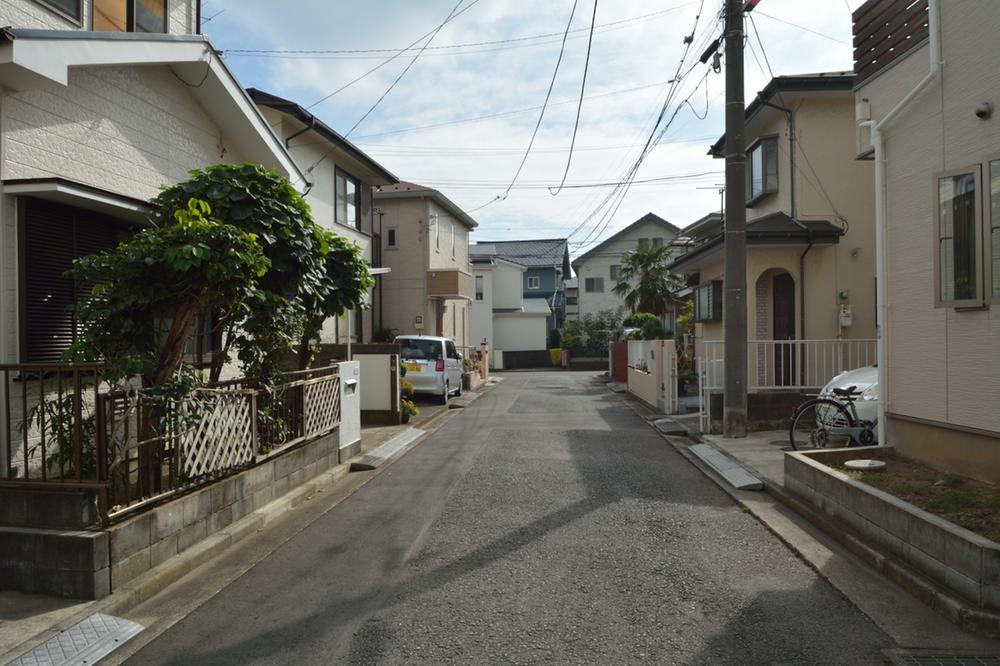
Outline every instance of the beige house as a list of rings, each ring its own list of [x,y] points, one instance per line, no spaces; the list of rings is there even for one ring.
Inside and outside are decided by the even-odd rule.
[[[365,257],[376,274],[376,285],[369,296],[369,307],[339,318],[331,318],[325,323],[321,336],[323,343],[370,342],[374,331],[382,327],[379,317],[379,295],[383,276],[377,272],[383,268],[379,229],[375,225],[372,198],[374,188],[400,182],[394,175],[310,112],[294,102],[263,91],[251,88],[247,90],[274,132],[285,144],[290,154],[306,173],[305,196],[317,223],[361,246]]]
[[[747,204],[747,281],[749,390],[802,389],[820,387],[838,371],[874,363],[875,313],[875,281],[872,165],[855,160],[853,76],[849,73],[775,77],[746,109]],[[723,222],[719,214],[710,214],[683,230],[677,244],[687,251],[672,262],[671,269],[686,276],[692,288],[695,316],[696,354],[702,361],[709,388],[722,389],[722,347]],[[724,136],[711,148],[710,155],[722,157]]]
[[[881,299],[884,322],[884,363],[880,363],[880,389],[887,442],[905,455],[940,468],[1000,483],[1000,188],[1000,126],[996,106],[1000,105],[1000,42],[995,33],[1000,21],[1000,4],[992,0],[968,0],[964,2],[866,3],[854,12],[855,41],[863,50],[856,66],[855,96],[859,124],[857,153],[877,164],[875,207],[884,246]],[[898,25],[889,38],[881,28],[888,20]]]
[[[470,303],[474,296],[473,272],[469,256],[469,233],[478,225],[473,219],[437,190],[406,182],[401,182],[374,192],[374,203],[379,212],[383,265],[391,270],[383,279],[379,318],[386,329],[394,329],[400,334],[438,335],[452,338],[458,346],[469,346],[472,342],[470,320]]]

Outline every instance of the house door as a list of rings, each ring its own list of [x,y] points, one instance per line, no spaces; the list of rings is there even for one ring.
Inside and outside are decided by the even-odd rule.
[[[795,340],[795,286],[793,278],[788,272],[775,275],[772,279],[772,311],[773,315],[772,328],[774,341]],[[776,346],[774,357],[774,368],[775,384],[779,386],[788,386],[794,384],[795,376],[795,346],[791,344],[783,344],[779,342]]]

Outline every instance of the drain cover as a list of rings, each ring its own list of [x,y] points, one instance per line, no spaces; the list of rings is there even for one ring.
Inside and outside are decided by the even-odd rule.
[[[9,663],[8,666],[59,666],[63,665],[88,666],[96,663],[143,630],[142,626],[131,621],[100,613],[95,613]]]

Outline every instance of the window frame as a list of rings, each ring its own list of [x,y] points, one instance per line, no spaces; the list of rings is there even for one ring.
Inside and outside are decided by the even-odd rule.
[[[601,276],[597,276],[593,277],[588,277],[584,278],[584,293],[605,293],[604,284],[604,278]],[[595,287],[599,286],[601,288],[589,289],[587,288],[588,282],[592,282]]]
[[[83,0],[76,0],[78,16],[74,16],[68,13],[62,8],[46,0],[33,0],[35,4],[40,6],[66,20],[78,27],[82,28],[84,23]]]
[[[758,137],[749,145],[745,151],[746,193],[746,205],[749,207],[768,196],[778,193],[780,180],[780,158],[778,148],[778,134],[771,134]],[[762,150],[762,165],[763,175],[761,192],[755,195],[753,189],[752,153],[759,148]],[[771,187],[767,176],[765,144],[773,142],[775,158],[775,170],[773,188]]]
[[[141,31],[136,30],[136,3],[140,0],[123,0],[125,3],[127,29],[124,31],[113,31],[116,32],[142,34],[169,34],[169,0],[162,0],[163,4],[163,20],[162,31],[158,33]],[[91,31],[95,31],[96,6],[92,12],[90,24]],[[96,5],[97,0],[92,0],[92,6]]]
[[[620,280],[621,270],[621,264],[613,264],[609,266],[609,280],[615,282]]]
[[[386,229],[386,233],[385,237],[386,241],[385,249],[398,249],[398,228],[395,226],[388,226]]]
[[[474,275],[474,300],[481,303],[484,299],[485,285],[484,275]]]
[[[976,213],[975,226],[972,232],[972,238],[982,245],[984,236],[983,193],[982,185],[983,163],[978,163],[961,167],[937,172],[932,175],[932,191],[933,219],[932,232],[933,246],[933,280],[934,307],[959,309],[978,308],[983,307],[985,290],[983,259],[986,248],[980,245],[973,254],[975,258],[974,274],[977,278],[975,294],[972,298],[962,299],[943,299],[941,291],[941,259],[940,244],[941,206],[939,198],[941,180],[955,175],[974,174],[975,200],[973,209]]]
[[[991,163],[997,162],[997,177],[1000,178],[1000,153],[986,157],[983,165],[984,177],[983,192],[981,198],[983,250],[983,285],[985,302],[991,305],[1000,304],[1000,291],[993,293],[993,265],[994,261],[992,239],[992,231],[994,224],[992,205]],[[995,226],[1000,230],[1000,211]]]
[[[650,238],[637,238],[637,248],[642,249],[649,246],[650,242]]]
[[[336,224],[359,231],[361,230],[361,202],[360,198],[361,186],[361,181],[347,171],[337,166],[334,173],[334,220]],[[345,181],[345,199],[346,197],[346,185],[348,181],[354,183],[355,213],[354,224],[348,224],[339,218],[339,207],[337,185],[337,181],[338,177],[342,177]]]
[[[712,280],[699,284],[693,288],[692,295],[694,305],[692,314],[695,323],[710,323],[722,321],[721,303],[722,297],[722,280]],[[699,293],[705,290],[709,290],[709,313],[702,313],[699,306]]]
[[[532,276],[526,276],[526,289],[532,290],[536,290],[540,289],[540,276],[534,275]],[[531,284],[534,283],[534,286]]]

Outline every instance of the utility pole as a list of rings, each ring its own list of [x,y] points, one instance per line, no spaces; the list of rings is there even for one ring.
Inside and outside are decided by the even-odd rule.
[[[723,308],[725,376],[723,410],[723,433],[725,437],[745,437],[747,430],[747,325],[746,270],[745,146],[744,137],[745,126],[743,44],[744,37],[743,14],[744,0],[726,0],[725,38],[726,96],[725,129],[726,190],[724,245],[724,301]]]

